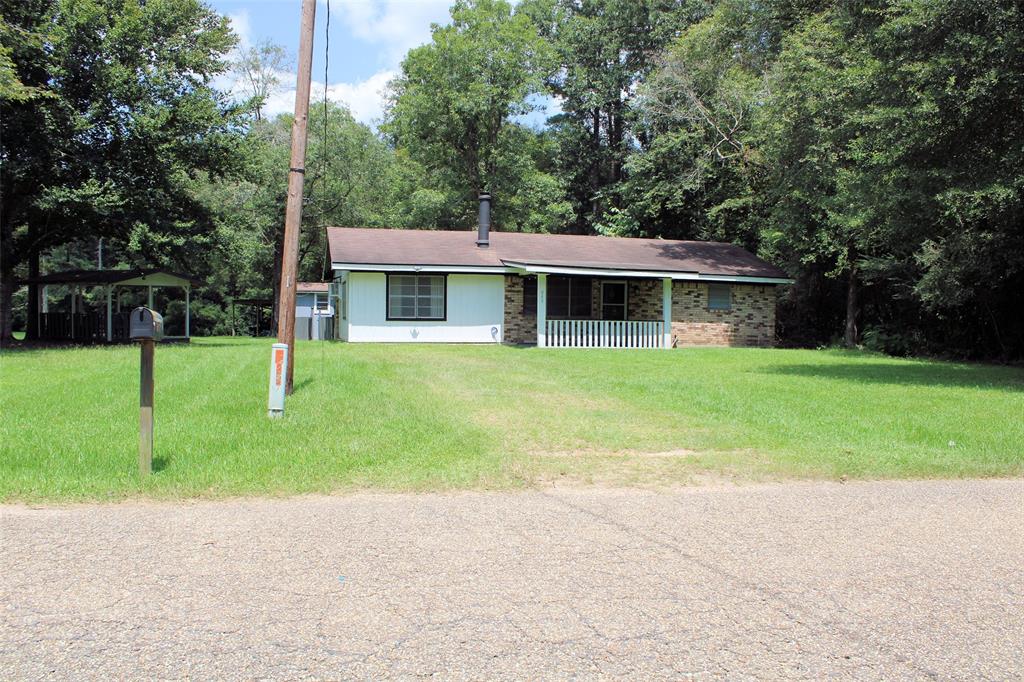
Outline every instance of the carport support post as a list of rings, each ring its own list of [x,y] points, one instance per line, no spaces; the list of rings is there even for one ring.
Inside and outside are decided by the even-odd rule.
[[[185,290],[186,301],[185,322],[185,337],[190,339],[190,287],[186,287]]]
[[[662,347],[670,350],[672,342],[671,328],[672,314],[672,294],[673,280],[670,278],[663,278],[663,295],[662,299],[663,313],[663,336]]]
[[[154,301],[153,294],[153,289],[152,285],[147,285],[147,306],[151,311],[153,308]]]
[[[140,476],[144,478],[151,474],[152,468],[153,438],[154,371],[154,356],[155,342],[151,339],[143,339],[140,344],[141,355],[140,368],[140,429],[139,452],[139,468]]]
[[[112,341],[112,293],[113,287],[108,285],[106,293],[106,340],[108,343]]]
[[[547,274],[537,274],[537,347],[546,347],[546,322],[547,300]]]

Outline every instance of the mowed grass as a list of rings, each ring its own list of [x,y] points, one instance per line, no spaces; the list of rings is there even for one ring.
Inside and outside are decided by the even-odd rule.
[[[704,479],[851,478],[1015,476],[1024,475],[1024,369],[908,360],[856,352],[740,349],[687,349],[668,351],[543,350],[488,346],[375,345],[299,342],[295,390],[282,420],[266,418],[269,340],[217,338],[157,347],[155,473],[144,482],[138,478],[138,347],[26,350],[0,352],[0,499],[32,501],[307,493],[369,488],[406,490],[517,487],[562,479],[605,484],[672,484]]]

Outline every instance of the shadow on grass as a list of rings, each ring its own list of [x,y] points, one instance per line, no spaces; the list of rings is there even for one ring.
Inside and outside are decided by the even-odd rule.
[[[821,363],[771,366],[760,369],[760,373],[826,379],[864,383],[972,388],[994,390],[1024,391],[1024,370],[1011,367],[935,363],[919,364],[905,364],[878,362],[837,363],[823,362]]]
[[[152,471],[155,473],[162,471],[169,467],[171,459],[169,456],[154,456],[152,463]]]
[[[293,394],[314,383],[314,378],[308,377],[300,381],[293,383],[293,388],[292,392]]]

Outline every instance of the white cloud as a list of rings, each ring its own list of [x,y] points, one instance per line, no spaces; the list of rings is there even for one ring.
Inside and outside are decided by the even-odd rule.
[[[328,98],[332,101],[345,104],[349,108],[356,119],[365,123],[373,123],[379,121],[384,112],[384,94],[388,82],[397,75],[396,71],[384,70],[374,74],[369,78],[356,84],[340,83],[332,84],[327,91]],[[322,97],[323,90],[321,85],[320,92]]]
[[[380,47],[380,57],[383,65],[388,68],[396,68],[409,49],[428,42],[431,36],[430,23],[446,24],[449,19],[449,9],[452,0],[349,0],[332,0],[332,9],[337,8],[342,16],[342,20],[354,37]]]
[[[374,124],[382,118],[384,104],[384,91],[387,84],[397,73],[392,70],[383,70],[362,81],[354,83],[332,83],[327,89],[328,99],[333,102],[346,105],[350,110],[356,120],[368,124]],[[294,85],[294,74],[282,75],[282,83],[289,83],[288,87],[284,88],[269,98],[264,111],[267,116],[272,117],[282,113],[289,113],[293,111],[296,92]],[[323,101],[324,82],[313,80],[310,107],[316,106]]]
[[[239,38],[239,42],[238,47],[244,49],[248,47],[252,44],[252,31],[250,18],[248,10],[243,9],[239,12],[233,13],[227,15],[231,28]]]

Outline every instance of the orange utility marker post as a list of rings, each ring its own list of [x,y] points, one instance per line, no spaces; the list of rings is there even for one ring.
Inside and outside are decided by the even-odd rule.
[[[316,0],[303,0],[302,6],[297,84],[288,185],[278,315],[278,342],[287,346],[288,354],[285,371],[285,394],[292,394],[295,358],[294,352],[296,289],[297,268],[303,195],[305,154],[307,141],[307,129],[311,79],[313,40],[315,21]],[[276,351],[273,352],[272,367],[276,357]]]
[[[163,323],[160,315],[148,308],[140,307],[132,311],[130,319],[130,339],[140,341],[140,425],[139,448],[139,472],[141,477],[147,477],[152,471],[154,420],[154,370],[155,342],[163,337]]]
[[[283,416],[285,403],[285,378],[287,373],[288,359],[288,348],[286,344],[276,343],[272,347],[272,359],[270,373],[268,408],[268,416],[272,418]]]

